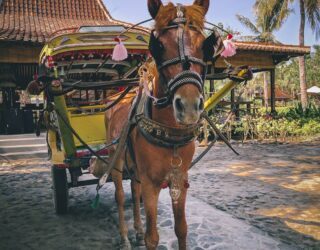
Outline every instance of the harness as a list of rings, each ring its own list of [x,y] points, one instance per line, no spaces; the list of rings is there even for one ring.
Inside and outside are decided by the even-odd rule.
[[[171,22],[169,26],[165,27],[164,30],[173,29],[177,29],[178,48],[179,56],[166,60],[162,60],[161,56],[163,49],[162,45],[156,36],[154,31],[151,32],[151,36],[149,44],[149,49],[156,63],[158,71],[160,75],[160,80],[161,84],[165,86],[166,90],[165,97],[160,98],[154,103],[156,107],[161,108],[168,106],[172,103],[172,98],[177,89],[186,84],[194,84],[198,88],[200,92],[203,92],[203,88],[204,82],[206,75],[206,71],[207,63],[201,59],[188,54],[185,47],[185,31],[187,20],[184,16],[183,10],[183,6],[181,4],[177,4],[177,17]],[[165,68],[176,64],[181,64],[183,71],[178,74],[171,79],[166,81],[162,71]],[[191,63],[198,64],[203,68],[202,75],[194,71],[190,70]]]
[[[193,125],[185,126],[177,128],[174,128],[152,120],[151,116],[152,116],[151,112],[152,98],[145,96],[141,99],[141,103],[142,104],[138,105],[137,113],[135,117],[137,127],[139,131],[149,143],[162,147],[170,148],[179,147],[183,146],[191,142],[199,135],[201,123]]]
[[[135,159],[130,134],[131,131],[135,126],[147,141],[157,146],[173,149],[173,154],[171,160],[171,169],[160,186],[163,188],[170,187],[170,194],[175,204],[180,196],[182,186],[189,188],[187,176],[181,170],[182,160],[177,152],[177,148],[186,145],[191,142],[198,136],[201,124],[201,120],[196,125],[182,126],[178,128],[173,128],[152,120],[151,107],[152,104],[159,108],[166,107],[172,103],[173,96],[177,89],[186,84],[194,84],[202,93],[207,71],[207,61],[213,60],[221,53],[223,46],[220,36],[214,31],[209,37],[205,39],[203,46],[204,52],[204,59],[194,57],[188,54],[184,45],[185,37],[185,30],[187,21],[184,17],[182,4],[177,4],[177,18],[172,21],[166,29],[177,28],[178,46],[179,56],[166,60],[162,60],[161,56],[164,47],[156,36],[155,31],[152,31],[149,44],[149,49],[155,61],[159,75],[160,83],[166,87],[165,96],[153,102],[146,94],[142,94],[142,88],[140,85],[138,94],[132,105],[127,124],[126,124],[121,133],[117,149],[113,156],[108,169],[100,179],[96,189],[97,193],[96,201],[99,197],[98,192],[106,181],[118,158],[124,147],[127,147],[133,160]],[[176,64],[181,64],[183,71],[176,75],[171,79],[166,79],[162,71],[165,68]],[[232,147],[228,141],[213,123],[205,112],[200,117],[206,119],[217,135],[232,149]],[[190,168],[204,156],[214,144],[215,139],[203,153],[196,158],[191,165]],[[191,63],[200,65],[203,69],[201,75],[194,71],[190,70]],[[234,80],[246,80],[234,78]],[[229,76],[228,73],[225,78]]]

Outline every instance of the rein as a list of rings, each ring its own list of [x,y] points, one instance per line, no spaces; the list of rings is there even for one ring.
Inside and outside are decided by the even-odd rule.
[[[193,126],[185,126],[179,129],[166,126],[153,120],[146,116],[146,112],[140,112],[142,107],[147,106],[146,101],[141,100],[147,98],[142,98],[142,87],[140,84],[138,95],[135,99],[130,111],[128,120],[121,133],[118,146],[112,158],[108,168],[104,175],[100,178],[96,188],[97,193],[96,202],[99,198],[99,191],[106,181],[121,153],[124,147],[129,147],[130,152],[130,146],[127,142],[132,128],[136,125],[140,132],[149,142],[161,147],[173,148],[173,156],[171,160],[171,169],[164,182],[164,188],[171,182],[170,192],[172,198],[176,203],[180,188],[173,185],[177,184],[177,179],[184,179],[185,188],[188,188],[189,184],[185,176],[180,175],[182,174],[179,168],[182,162],[181,158],[177,153],[177,148],[185,145],[193,141],[198,134],[198,130],[201,122]],[[150,39],[149,49],[154,59],[159,73],[160,83],[165,84],[167,89],[165,97],[154,100],[153,105],[158,108],[162,108],[172,104],[172,98],[176,90],[185,84],[189,83],[194,84],[202,93],[207,72],[207,62],[202,59],[191,56],[186,53],[184,41],[187,19],[185,18],[182,10],[183,6],[180,4],[177,5],[177,18],[173,20],[171,24],[164,29],[177,29],[178,39],[178,46],[179,56],[177,57],[162,61],[155,56],[161,49],[157,38],[153,29]],[[166,67],[177,64],[181,64],[183,71],[178,74],[171,79],[164,81],[165,78],[162,71]],[[205,112],[200,117],[207,120],[209,124],[217,135],[237,154],[238,154],[210,119]],[[190,168],[196,164],[212,147],[216,140],[216,138],[205,151],[198,156],[192,163]],[[197,64],[203,67],[202,74],[190,70],[191,63]],[[126,29],[122,34],[140,24],[150,21],[149,19]],[[174,161],[178,158],[178,162]],[[216,27],[221,30],[219,26]]]

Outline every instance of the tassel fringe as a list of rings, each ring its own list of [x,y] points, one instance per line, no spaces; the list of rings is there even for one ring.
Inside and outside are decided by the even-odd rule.
[[[230,34],[228,34],[227,39],[223,41],[223,42],[225,49],[221,54],[221,56],[225,57],[225,58],[234,56],[236,53],[236,47],[234,43],[232,41],[233,36]]]
[[[123,43],[119,37],[118,37],[114,40],[118,42],[118,43],[115,47],[113,51],[112,58],[112,60],[117,61],[122,61],[128,58],[128,53],[126,48]]]

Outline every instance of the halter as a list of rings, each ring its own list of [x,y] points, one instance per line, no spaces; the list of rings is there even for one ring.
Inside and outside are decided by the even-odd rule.
[[[161,77],[160,81],[165,78],[161,70],[169,66],[177,64],[181,64],[183,71],[178,74],[173,78],[166,82],[167,91],[166,96],[155,101],[154,105],[159,108],[165,107],[171,104],[173,96],[177,89],[186,84],[190,83],[194,85],[198,88],[200,92],[203,92],[203,87],[206,74],[206,63],[202,59],[191,56],[186,53],[185,48],[184,40],[185,34],[185,28],[187,20],[184,16],[183,10],[183,6],[181,4],[177,4],[177,17],[171,23],[171,25],[166,27],[166,30],[175,28],[177,29],[178,41],[178,46],[179,56],[174,58],[163,61],[156,61],[157,68],[159,73]],[[190,70],[191,63],[197,64],[203,66],[203,74],[201,75],[194,71]],[[152,34],[154,37],[154,30]],[[149,42],[152,43],[152,40]]]
[[[167,90],[166,92],[166,96],[158,99],[154,103],[155,107],[162,108],[172,104],[172,98],[176,90],[183,85],[189,83],[193,84],[198,88],[200,92],[203,92],[203,86],[207,71],[207,61],[215,61],[224,49],[224,46],[220,36],[216,29],[228,34],[229,32],[218,26],[212,23],[206,21],[204,22],[215,28],[210,28],[204,27],[204,29],[213,32],[205,40],[203,44],[204,55],[203,59],[195,57],[186,53],[184,44],[185,28],[187,20],[184,16],[183,5],[177,4],[176,8],[177,10],[177,17],[163,30],[173,29],[177,29],[178,35],[179,56],[163,61],[156,59],[162,49],[161,44],[155,34],[154,29],[151,33],[149,44],[149,49],[152,55],[155,60],[160,77],[160,82],[164,83],[165,76],[161,72],[165,67],[181,63],[183,71],[171,79],[166,82],[165,86]],[[140,22],[129,27],[119,34],[116,40],[121,44],[120,36],[130,30],[137,27],[139,25],[153,20],[152,18]],[[190,70],[191,63],[197,64],[203,67],[202,75]],[[194,28],[198,28],[190,24],[189,27]]]

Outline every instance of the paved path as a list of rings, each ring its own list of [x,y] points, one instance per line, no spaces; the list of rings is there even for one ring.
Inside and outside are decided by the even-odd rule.
[[[47,163],[36,167],[17,166],[7,171],[1,168],[0,197],[0,225],[0,249],[113,249],[117,249],[119,237],[117,231],[118,216],[116,206],[114,202],[114,188],[112,183],[108,183],[101,193],[101,202],[97,210],[92,210],[90,205],[95,196],[95,186],[82,187],[70,190],[70,213],[66,216],[56,216],[53,211],[50,188],[50,177]],[[234,218],[230,215],[217,209],[189,195],[187,206],[187,218],[189,225],[189,234],[188,241],[189,249],[199,250],[206,249],[279,249],[283,244],[271,238],[267,234],[240,220]],[[166,189],[161,194],[159,206],[159,222],[160,242],[159,249],[177,249],[177,242],[173,227],[173,216],[171,210],[171,201]],[[125,181],[124,185],[126,192],[126,217],[130,229],[129,238],[134,246],[134,236],[132,212],[130,194],[129,181]],[[134,249],[145,249],[140,247]]]
[[[195,168],[190,171],[191,186],[190,191],[191,195],[205,202],[214,207],[248,223],[265,232],[284,243],[290,245],[290,249],[296,247],[300,249],[320,249],[320,139],[311,142],[282,144],[239,144],[235,145],[241,156],[234,155],[223,145],[218,143],[210,153]]]
[[[319,249],[320,218],[319,193],[317,189],[319,184],[320,141],[310,143],[283,145],[235,145],[241,154],[240,158],[233,156],[224,145],[218,144],[203,161],[190,171],[190,187],[187,205],[187,218],[189,227],[188,242],[189,249],[195,250],[208,249],[273,249]],[[117,230],[117,211],[114,201],[114,187],[110,182],[103,188],[100,206],[95,211],[89,207],[95,195],[95,186],[80,187],[70,190],[70,214],[58,218],[53,212],[49,163],[44,160],[24,159],[10,162],[0,161],[0,249],[117,249],[119,237]],[[177,242],[174,234],[170,199],[165,189],[160,196],[159,211],[160,249],[177,249]],[[129,227],[129,238],[134,246],[134,235],[129,187],[129,181],[124,182],[126,194],[126,217]],[[262,153],[269,156],[263,158]]]

